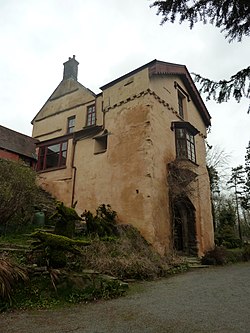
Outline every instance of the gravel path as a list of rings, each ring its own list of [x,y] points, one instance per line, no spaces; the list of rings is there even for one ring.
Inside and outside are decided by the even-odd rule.
[[[183,274],[153,282],[145,282],[134,286],[128,296],[114,300],[70,307],[58,310],[28,311],[0,314],[0,333],[67,333],[71,332],[78,333],[218,333],[250,333],[250,263],[243,263],[225,267],[199,269]]]

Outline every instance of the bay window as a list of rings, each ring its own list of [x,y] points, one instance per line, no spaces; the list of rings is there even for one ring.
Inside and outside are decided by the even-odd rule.
[[[60,142],[53,144],[41,146],[39,148],[38,160],[37,167],[37,171],[40,171],[53,168],[58,168],[62,167],[66,165],[67,149],[67,141],[62,141],[64,142]]]
[[[195,141],[195,135],[200,132],[193,126],[188,122],[182,121],[178,121],[180,122],[172,122],[171,127],[171,129],[175,131],[176,153],[176,158],[179,159],[187,159],[195,163],[196,163]]]

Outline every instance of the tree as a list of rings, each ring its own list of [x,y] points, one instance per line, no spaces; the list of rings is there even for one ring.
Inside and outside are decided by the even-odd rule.
[[[223,189],[225,184],[228,177],[228,166],[230,158],[230,155],[225,152],[225,150],[217,145],[213,146],[209,146],[207,143],[206,148],[206,159],[207,167],[210,183],[212,209],[212,211],[214,226],[214,230],[218,229],[217,228],[218,222],[218,214],[216,214],[217,207],[219,204],[220,198],[220,194]]]
[[[244,186],[244,193],[242,201],[242,205],[243,209],[248,210],[250,210],[250,140],[247,149],[246,147],[245,164],[245,168],[246,178]]]
[[[213,146],[209,146],[207,143],[206,150],[206,162],[210,178],[210,182],[212,181],[211,185],[214,187],[210,189],[214,192],[218,192],[217,190],[221,191],[221,188],[226,181],[228,177],[228,167],[230,160],[230,154],[226,153],[224,149],[217,145]]]
[[[230,188],[234,190],[234,194],[236,206],[237,219],[238,225],[239,236],[242,242],[242,234],[240,216],[239,210],[240,208],[240,203],[242,196],[243,189],[242,188],[243,184],[245,184],[244,175],[244,169],[242,165],[239,166],[234,168],[232,168],[232,172],[230,180],[228,181],[229,187]]]
[[[241,41],[243,36],[250,36],[250,4],[249,0],[166,0],[162,1],[156,1],[150,6],[159,8],[157,14],[162,14],[163,18],[161,24],[168,22],[174,23],[178,16],[180,23],[187,21],[190,23],[190,28],[191,30],[196,22],[202,22],[205,24],[209,23],[221,28],[221,32],[225,32],[225,38],[231,42],[235,40],[239,42]],[[250,65],[230,77],[228,80],[224,79],[217,82],[194,73],[194,80],[201,85],[200,91],[206,94],[207,101],[212,97],[212,98],[219,103],[228,101],[232,96],[238,103],[243,97],[250,98]],[[250,104],[249,106],[248,113],[250,112]]]

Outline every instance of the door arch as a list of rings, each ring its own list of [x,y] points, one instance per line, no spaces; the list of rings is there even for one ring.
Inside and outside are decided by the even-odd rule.
[[[178,197],[174,200],[173,207],[173,246],[176,251],[183,254],[190,255],[197,255],[198,251],[197,250],[196,223],[195,218],[195,208],[194,206],[188,197]]]

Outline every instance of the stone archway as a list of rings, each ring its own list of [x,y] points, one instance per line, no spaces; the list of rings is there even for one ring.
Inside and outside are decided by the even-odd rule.
[[[190,200],[186,197],[179,197],[174,200],[173,206],[173,246],[176,251],[182,254],[189,255],[197,255],[198,251],[197,247],[196,230],[195,212],[195,208]]]

